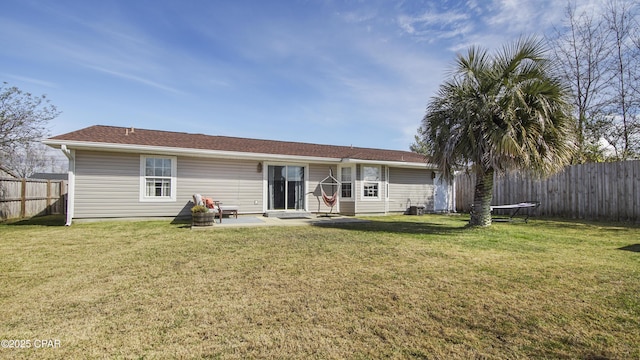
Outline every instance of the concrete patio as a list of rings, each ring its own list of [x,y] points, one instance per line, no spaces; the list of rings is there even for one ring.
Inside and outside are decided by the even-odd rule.
[[[213,226],[192,226],[191,230],[209,230],[219,228],[249,227],[268,226],[293,226],[316,225],[326,225],[352,223],[366,223],[370,221],[352,217],[342,216],[315,216],[300,218],[289,218],[267,217],[259,215],[241,215],[237,218],[231,217],[224,217],[221,223],[217,218]]]

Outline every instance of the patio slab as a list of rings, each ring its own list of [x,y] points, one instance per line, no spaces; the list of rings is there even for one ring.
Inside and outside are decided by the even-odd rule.
[[[209,230],[219,228],[248,227],[263,226],[293,226],[316,225],[326,225],[350,223],[366,223],[371,221],[349,217],[342,216],[301,218],[284,218],[244,215],[246,216],[238,216],[237,220],[235,217],[223,218],[221,224],[217,218],[216,222],[213,226],[191,227],[192,230]]]

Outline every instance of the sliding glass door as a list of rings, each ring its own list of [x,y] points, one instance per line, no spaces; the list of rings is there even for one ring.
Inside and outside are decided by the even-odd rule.
[[[284,165],[280,166],[274,165],[268,165],[268,210],[305,210],[305,168],[302,166],[296,166]]]

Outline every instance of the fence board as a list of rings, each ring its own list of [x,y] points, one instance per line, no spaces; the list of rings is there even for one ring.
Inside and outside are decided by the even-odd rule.
[[[35,215],[56,214],[63,214],[66,210],[66,197],[67,185],[66,181],[56,180],[20,179],[4,178],[0,178],[0,219],[3,220],[14,218],[30,217]]]
[[[640,182],[637,181],[637,179],[640,179],[640,161],[636,161],[634,164],[634,175],[632,178],[633,184],[633,188],[632,193],[635,200],[633,205],[634,211],[634,219],[640,218]]]
[[[591,198],[587,197],[584,201],[585,204],[583,214],[581,214],[580,218],[588,218],[587,214],[591,214],[591,217],[598,218],[607,214],[607,201],[606,201],[608,190],[608,183],[603,180],[606,178],[606,169],[605,164],[599,168],[600,172],[593,164],[587,164],[576,168],[584,168],[588,170],[591,175],[591,178],[595,180],[594,186],[598,194]],[[588,196],[588,193],[584,195]]]
[[[633,170],[633,166],[623,166],[622,170],[624,174],[623,179],[623,190],[621,194],[624,204],[622,207],[623,215],[623,220],[628,221],[633,219],[633,180],[632,176]]]
[[[493,205],[516,203],[529,200],[540,201],[541,205],[537,213],[541,215],[574,218],[640,222],[640,160],[613,163],[591,163],[566,167],[563,171],[546,179],[533,179],[521,173],[513,172],[495,176],[494,183]],[[468,212],[472,203],[475,183],[474,174],[464,174],[456,175],[456,211]]]

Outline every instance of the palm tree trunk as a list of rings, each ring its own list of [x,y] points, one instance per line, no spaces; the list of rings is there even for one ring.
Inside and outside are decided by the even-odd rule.
[[[474,200],[470,219],[469,226],[491,226],[491,212],[490,205],[492,200],[493,188],[493,180],[494,170],[492,169],[483,170],[479,168],[476,172],[476,184],[474,192]]]

